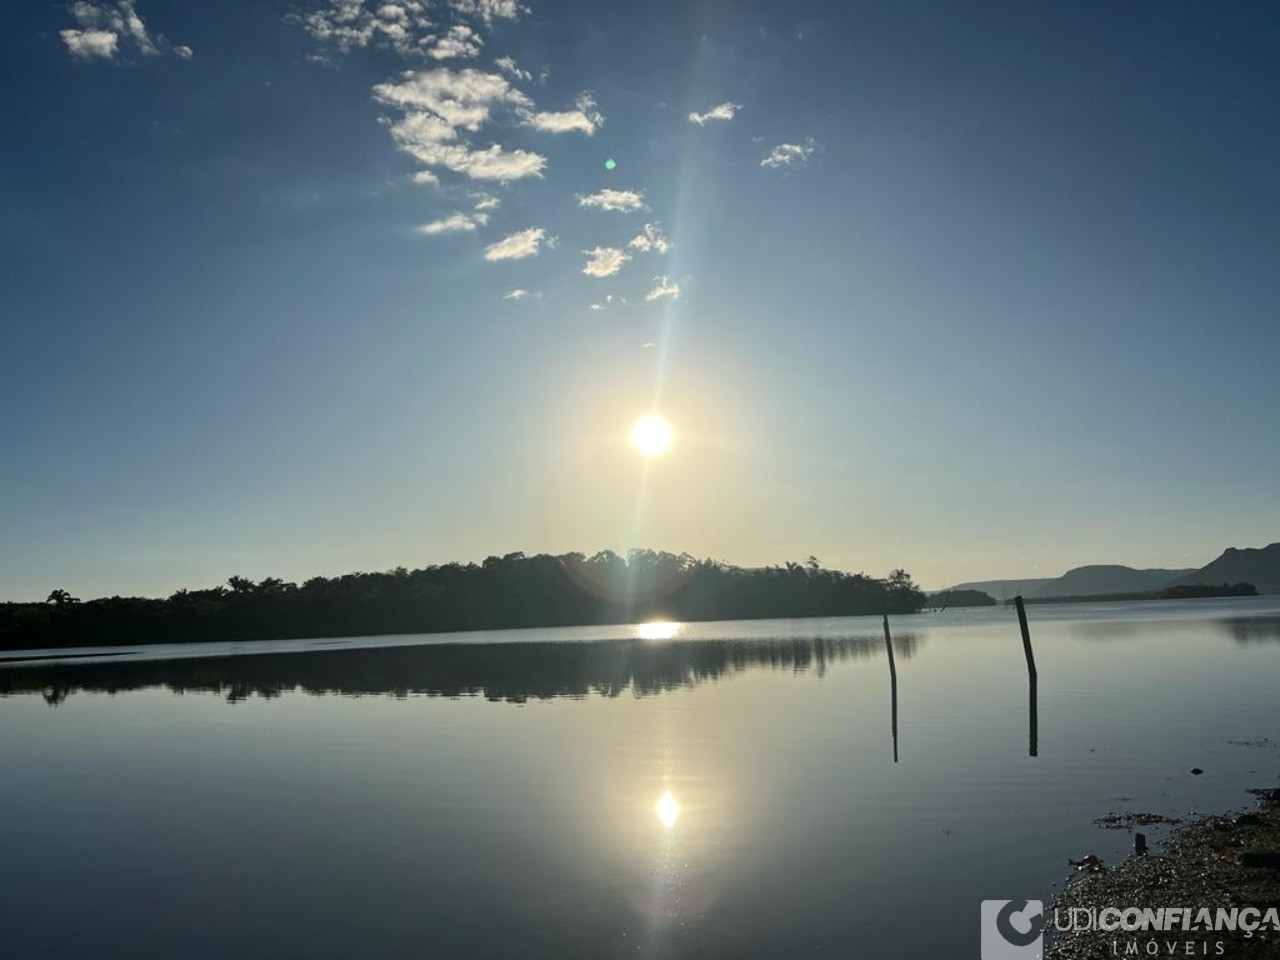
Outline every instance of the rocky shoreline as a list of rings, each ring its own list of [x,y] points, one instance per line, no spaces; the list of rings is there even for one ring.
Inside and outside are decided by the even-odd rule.
[[[1280,932],[1258,928],[1250,937],[1241,931],[1107,932],[1091,928],[1062,932],[1052,929],[1053,916],[1068,917],[1071,910],[1179,907],[1225,909],[1254,907],[1263,912],[1280,905],[1280,789],[1252,790],[1259,800],[1254,810],[1235,816],[1207,816],[1176,827],[1159,849],[1145,855],[1136,855],[1112,867],[1101,865],[1081,870],[1058,896],[1046,914],[1046,960],[1100,960],[1113,957],[1171,957],[1280,958]]]

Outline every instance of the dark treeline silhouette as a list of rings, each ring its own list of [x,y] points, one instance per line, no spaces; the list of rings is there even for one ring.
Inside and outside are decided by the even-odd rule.
[[[1234,584],[1224,583],[1220,585],[1194,584],[1176,585],[1157,591],[1092,595],[1042,597],[1025,598],[1024,603],[1049,604],[1139,601],[1146,600],[1173,600],[1253,596],[1259,596],[1256,585],[1242,582]]]
[[[829,663],[882,656],[885,648],[877,635],[861,637],[786,637],[730,641],[652,642],[637,640],[579,642],[420,644],[251,655],[144,660],[52,660],[0,668],[0,696],[39,693],[54,706],[76,691],[113,694],[136,689],[162,687],[177,693],[213,692],[234,701],[298,691],[316,695],[479,696],[506,701],[630,693],[643,696],[712,680],[754,668],[824,672]],[[913,634],[895,637],[899,657],[912,658],[919,643]]]
[[[1258,590],[1254,584],[1241,582],[1233,584],[1224,583],[1220,585],[1196,584],[1175,585],[1160,591],[1159,597],[1165,599],[1179,599],[1246,596],[1258,596]]]
[[[926,599],[905,571],[897,569],[884,579],[823,569],[816,560],[751,570],[685,555],[633,549],[625,557],[614,553],[490,557],[480,564],[450,564],[419,569],[313,578],[300,585],[270,578],[257,582],[233,575],[225,587],[179,591],[166,599],[114,597],[81,602],[63,590],[54,590],[45,603],[0,603],[0,649],[354,636],[620,623],[656,618],[685,621],[800,617],[917,612]]]
[[[928,598],[930,604],[933,609],[992,606],[997,605],[997,601],[987,593],[973,589],[954,589],[935,593]]]

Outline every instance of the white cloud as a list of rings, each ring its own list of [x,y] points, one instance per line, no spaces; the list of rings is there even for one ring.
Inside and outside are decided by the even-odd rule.
[[[435,26],[427,13],[428,3],[423,0],[399,0],[367,3],[363,0],[329,0],[322,8],[306,14],[292,14],[287,19],[300,23],[312,38],[345,54],[351,50],[373,46],[390,48],[403,55],[417,53],[434,39],[431,32]]]
[[[659,299],[668,298],[673,300],[678,299],[680,292],[680,288],[678,284],[669,281],[667,277],[664,276],[660,278],[655,278],[655,286],[645,294],[645,301],[654,301]]]
[[[472,196],[475,202],[474,209],[477,211],[487,211],[497,209],[500,204],[499,198],[483,193],[479,193]]]
[[[702,126],[712,120],[732,120],[742,105],[729,102],[725,102],[714,106],[703,112],[691,112],[688,116],[688,120],[697,125]]]
[[[543,243],[550,247],[554,245],[554,238],[548,238],[544,228],[530,228],[511,234],[486,248],[483,257],[491,261],[519,259],[538,254]]]
[[[441,167],[474,179],[506,181],[541,175],[547,159],[535,152],[519,149],[509,150],[496,143],[479,150],[459,138],[459,131],[474,132],[490,120],[495,108],[532,109],[532,101],[501,76],[469,68],[457,71],[441,67],[427,71],[406,71],[399,82],[378,84],[373,89],[374,98],[384,104],[404,111],[404,116],[391,126],[392,135],[401,149],[428,167]]]
[[[490,119],[493,107],[504,106],[531,109],[533,105],[528,96],[513,88],[502,76],[470,68],[455,70],[445,67],[424,71],[406,71],[398,83],[387,82],[375,85],[372,92],[379,102],[407,111],[420,110],[438,119],[450,128],[460,127],[473,132]]]
[[[617,274],[627,262],[631,261],[631,256],[620,249],[608,247],[598,247],[583,252],[588,255],[588,260],[582,271],[586,275],[601,278]]]
[[[523,7],[515,0],[452,0],[452,8],[457,12],[464,15],[477,17],[487,25],[492,26],[494,20],[501,19],[516,19],[520,14],[527,12],[527,8]]]
[[[531,73],[520,68],[512,57],[508,56],[505,56],[495,59],[494,64],[499,70],[512,78],[512,79],[524,82],[531,82],[533,78]]]
[[[544,156],[520,149],[508,150],[497,144],[493,144],[486,148],[474,150],[464,146],[452,145],[429,145],[421,149],[408,150],[412,154],[426,164],[441,166],[473,179],[504,182],[534,176],[540,176],[547,163]]]
[[[471,27],[462,24],[458,24],[451,27],[446,35],[435,39],[427,50],[427,55],[433,59],[440,60],[459,58],[468,59],[478,56],[483,42]]]
[[[659,254],[666,254],[672,245],[662,231],[660,224],[656,223],[645,224],[641,233],[629,241],[629,246],[641,252],[655,252]]]
[[[114,59],[125,41],[137,52],[146,56],[158,55],[160,50],[137,11],[133,0],[79,0],[69,8],[78,27],[61,30],[59,35],[72,55],[82,59]],[[189,46],[170,47],[180,58],[189,59],[193,54]]]
[[[517,301],[531,297],[536,298],[541,295],[522,288],[515,288],[503,296],[503,299]]]
[[[110,59],[114,57],[118,48],[118,36],[111,31],[95,30],[63,29],[60,33],[61,37],[71,54],[81,59],[91,59],[95,57]]]
[[[762,159],[760,166],[772,169],[802,165],[807,161],[816,148],[816,141],[809,137],[803,144],[781,143],[776,146]]]
[[[616,190],[607,188],[590,195],[578,195],[577,200],[581,208],[595,208],[608,211],[631,212],[642,209],[646,209],[642,192],[626,190]]]
[[[541,111],[528,114],[524,120],[525,125],[541,130],[556,133],[579,131],[591,136],[604,122],[604,118],[590,92],[581,93],[575,103],[576,109],[569,111]]]
[[[439,185],[439,177],[434,173],[428,170],[417,171],[411,176],[414,183],[422,185]]]
[[[473,231],[488,222],[488,215],[484,213],[473,213],[455,212],[441,219],[424,224],[418,228],[421,233],[432,235],[457,232],[466,232]]]

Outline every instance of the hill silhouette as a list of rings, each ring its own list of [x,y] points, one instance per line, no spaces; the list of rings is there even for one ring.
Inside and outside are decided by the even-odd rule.
[[[1229,547],[1216,559],[1198,570],[1186,574],[1175,581],[1178,585],[1201,584],[1214,585],[1244,582],[1253,584],[1260,594],[1280,594],[1280,541],[1261,548],[1241,548]]]
[[[1060,577],[1038,586],[1029,595],[1038,598],[1110,594],[1115,593],[1139,593],[1164,589],[1192,570],[1188,569],[1137,569],[1122,565],[1087,565],[1072,569]]]

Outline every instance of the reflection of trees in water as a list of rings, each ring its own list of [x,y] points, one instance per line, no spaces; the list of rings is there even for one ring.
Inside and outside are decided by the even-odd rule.
[[[1073,636],[1082,640],[1119,641],[1131,640],[1159,634],[1162,629],[1184,631],[1190,629],[1215,630],[1242,644],[1272,643],[1280,641],[1280,615],[1194,620],[1173,619],[1164,622],[1160,619],[1142,620],[1104,620],[1071,622],[1069,627]]]
[[[519,702],[532,698],[583,697],[592,694],[614,697],[626,692],[646,696],[760,668],[824,674],[829,664],[884,655],[882,637],[792,638],[655,643],[641,640],[407,646],[145,661],[61,662],[0,669],[0,695],[41,693],[54,706],[74,692],[113,693],[162,686],[176,692],[217,692],[236,702],[253,696],[270,697],[297,690],[314,695],[483,696],[491,700]],[[893,638],[899,657],[910,659],[920,643],[913,634]]]
[[[1280,643],[1280,617],[1274,616],[1266,617],[1248,617],[1217,621],[1216,625],[1240,644]]]

